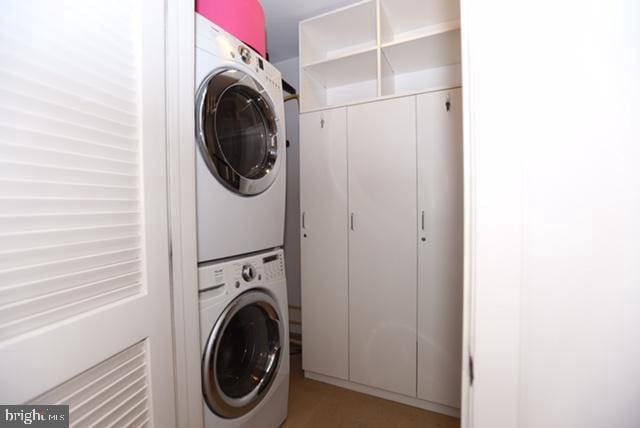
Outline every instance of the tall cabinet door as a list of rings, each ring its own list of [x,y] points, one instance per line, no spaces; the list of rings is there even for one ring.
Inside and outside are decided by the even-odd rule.
[[[460,89],[420,95],[417,99],[418,137],[418,202],[419,206],[418,277],[418,397],[427,400],[454,407],[460,407],[463,283],[463,169],[462,146],[462,98]]]
[[[301,255],[303,366],[305,370],[348,380],[348,254],[347,157],[346,108],[340,108],[320,112],[304,114],[300,117],[300,135]]]
[[[416,268],[417,261],[416,238],[416,114],[414,96],[354,106],[348,109],[350,237],[349,244],[350,355],[350,379],[355,382],[411,396],[416,394]]]

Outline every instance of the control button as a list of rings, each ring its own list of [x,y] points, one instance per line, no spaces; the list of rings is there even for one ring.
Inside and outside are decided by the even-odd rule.
[[[247,47],[243,46],[239,46],[238,49],[240,55],[243,62],[247,64],[249,64],[251,60],[251,53],[249,49]]]
[[[250,264],[245,264],[242,269],[242,275],[243,279],[247,282],[251,282],[256,276],[256,271],[254,267]]]

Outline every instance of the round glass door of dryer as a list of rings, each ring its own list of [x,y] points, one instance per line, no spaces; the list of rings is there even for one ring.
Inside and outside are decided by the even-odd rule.
[[[212,72],[203,81],[198,90],[196,100],[196,133],[199,148],[208,168],[218,181],[230,190],[245,197],[259,194],[267,190],[276,179],[280,166],[283,147],[279,142],[279,125],[275,108],[264,87],[252,77],[244,72],[233,68],[223,68]]]
[[[284,333],[280,312],[274,299],[266,292],[253,290],[242,294],[229,304],[215,323],[206,345],[202,365],[203,390],[206,403],[213,412],[224,418],[237,418],[247,413],[262,401],[271,387],[279,368],[282,356]]]

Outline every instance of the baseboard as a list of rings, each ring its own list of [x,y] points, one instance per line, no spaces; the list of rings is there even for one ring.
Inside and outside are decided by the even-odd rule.
[[[407,405],[438,413],[458,418],[460,418],[460,409],[400,394],[367,386],[353,382],[324,375],[308,371],[304,371],[305,377],[314,380],[330,384],[347,389]]]

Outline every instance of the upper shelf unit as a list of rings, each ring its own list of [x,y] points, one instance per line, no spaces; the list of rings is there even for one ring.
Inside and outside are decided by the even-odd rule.
[[[371,100],[380,97],[450,88],[461,85],[459,4],[457,0],[368,0],[300,22],[300,54],[301,110],[306,111]]]
[[[342,57],[368,49],[377,47],[377,27],[376,23],[377,9],[376,0],[369,0],[364,2],[307,20],[300,27],[300,61],[304,66],[326,60]]]

